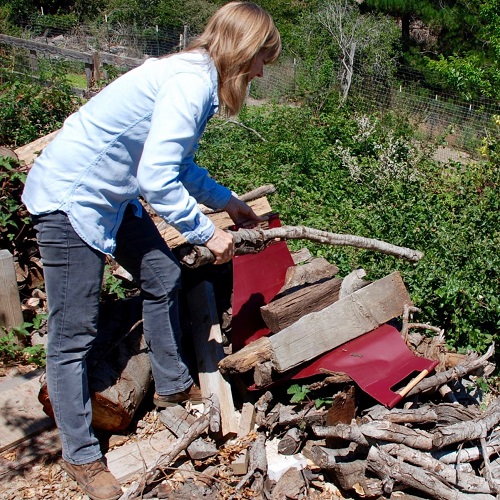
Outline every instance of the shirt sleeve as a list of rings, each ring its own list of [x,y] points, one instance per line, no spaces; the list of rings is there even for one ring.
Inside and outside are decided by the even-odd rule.
[[[151,126],[139,165],[137,177],[142,194],[156,212],[170,224],[180,231],[189,242],[195,244],[205,243],[213,235],[215,228],[210,219],[199,210],[198,201],[214,208],[223,208],[230,199],[231,193],[229,189],[219,184],[209,176],[207,170],[200,167],[193,161],[198,141],[204,129],[213,104],[210,85],[201,75],[194,73],[178,73],[164,84],[157,96],[151,120]]]

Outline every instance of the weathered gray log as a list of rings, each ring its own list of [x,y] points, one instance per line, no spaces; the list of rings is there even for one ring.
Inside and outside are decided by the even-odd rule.
[[[156,463],[145,472],[139,481],[132,483],[128,489],[119,500],[128,500],[134,498],[141,498],[144,490],[146,486],[155,482],[162,472],[162,468],[167,466],[184,450],[188,447],[190,443],[200,436],[208,429],[213,402],[216,400],[216,395],[214,395],[206,402],[204,412],[190,427],[188,432],[179,437],[171,446],[169,450],[160,457]]]
[[[283,455],[291,455],[296,454],[299,450],[306,437],[306,433],[295,426],[287,431],[278,444],[278,452]]]
[[[279,424],[282,426],[293,426],[304,425],[323,424],[326,420],[327,411],[323,408],[317,409],[313,407],[296,412],[292,406],[281,405],[279,415]]]
[[[179,405],[166,408],[160,412],[160,420],[166,428],[172,432],[176,437],[180,437],[188,432],[191,425],[195,423],[196,419],[193,415],[189,414],[186,409]],[[196,460],[201,460],[215,455],[218,453],[218,449],[213,441],[207,441],[199,437],[189,444],[186,451],[191,459]]]
[[[430,450],[434,449],[434,434],[420,429],[413,429],[405,426],[392,423],[384,420],[385,421],[374,421],[361,425],[359,431],[368,439],[405,444],[414,448],[422,450]]]
[[[485,437],[491,429],[500,423],[500,398],[498,398],[489,405],[484,414],[484,416],[470,421],[463,422],[441,427],[434,432],[433,437],[433,442],[434,448],[443,448],[447,446],[458,442],[471,441]]]
[[[461,405],[442,403],[438,405],[426,406],[413,409],[394,409],[390,410],[380,405],[375,406],[364,414],[362,419],[363,423],[370,421],[385,420],[394,423],[400,424],[409,423],[413,424],[426,423],[430,423],[448,424],[470,420],[481,417],[481,411],[476,407],[465,407]]]
[[[247,474],[241,479],[235,489],[237,491],[243,487],[250,478],[258,476],[261,478],[267,473],[267,459],[265,447],[266,438],[263,433],[260,432],[250,449],[249,466]]]
[[[343,424],[341,423],[334,426],[320,426],[316,425],[312,427],[312,430],[317,437],[324,438],[340,438],[346,441],[353,442],[365,446],[369,446],[369,442],[365,436],[361,431],[359,426],[355,423],[351,424]]]
[[[492,344],[484,355],[479,357],[477,354],[472,354],[467,357],[465,361],[454,367],[446,371],[437,373],[434,375],[426,378],[417,384],[407,395],[410,396],[422,393],[425,394],[437,391],[439,387],[446,384],[452,380],[457,380],[464,377],[464,376],[477,370],[483,366],[489,358],[493,356],[495,349],[494,344]]]
[[[494,496],[486,494],[469,495],[460,492],[444,483],[435,475],[427,472],[419,467],[412,466],[394,458],[372,445],[369,452],[367,463],[368,469],[378,476],[383,482],[390,478],[398,482],[417,489],[438,500],[471,500],[472,498],[476,500],[495,500]]]

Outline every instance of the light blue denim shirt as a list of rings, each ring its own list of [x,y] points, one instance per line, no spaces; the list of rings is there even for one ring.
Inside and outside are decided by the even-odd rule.
[[[137,197],[142,196],[163,219],[181,232],[190,243],[203,244],[212,236],[215,229],[209,218],[200,212],[197,202],[216,209],[224,208],[231,196],[231,191],[211,178],[206,170],[197,165],[194,160],[197,145],[208,120],[218,109],[217,72],[211,59],[205,52],[188,52],[161,59],[152,59],[122,76],[110,84],[66,120],[61,130],[35,162],[28,175],[22,199],[30,213],[38,215],[59,210],[67,213],[76,232],[91,246],[113,256],[116,234],[127,205],[133,203],[137,213],[142,209]]]

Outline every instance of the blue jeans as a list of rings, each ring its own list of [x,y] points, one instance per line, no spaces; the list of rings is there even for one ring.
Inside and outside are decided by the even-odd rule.
[[[65,213],[56,212],[33,217],[43,265],[49,312],[46,376],[49,396],[61,438],[63,459],[74,464],[84,464],[99,459],[102,455],[99,444],[91,427],[92,414],[86,360],[94,339],[98,333],[97,328],[100,294],[105,262],[105,255],[89,246],[77,235]],[[151,218],[143,211],[142,218],[136,217],[128,206],[117,236],[116,261],[133,275],[140,287],[143,300],[143,327],[157,392],[163,396],[186,390],[193,382],[180,351],[180,328],[178,308],[178,296],[181,280],[180,265],[158,232]]]

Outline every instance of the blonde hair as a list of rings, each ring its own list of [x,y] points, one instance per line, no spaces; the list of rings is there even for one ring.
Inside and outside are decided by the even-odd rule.
[[[219,76],[218,90],[221,110],[226,116],[235,116],[243,106],[249,82],[249,70],[256,56],[263,50],[265,64],[274,62],[281,53],[281,40],[280,35],[270,15],[258,5],[252,2],[237,2],[228,3],[215,12],[209,21],[203,33],[189,44],[187,50],[190,51],[202,48],[208,51],[214,62]]]

